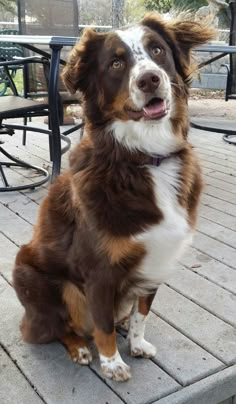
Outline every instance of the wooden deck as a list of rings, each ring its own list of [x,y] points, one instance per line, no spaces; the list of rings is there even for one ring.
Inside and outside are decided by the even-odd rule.
[[[19,192],[0,194],[0,332],[0,403],[23,404],[49,403],[110,404],[126,403],[131,404],[145,404],[149,403],[168,404],[215,404],[223,401],[228,404],[235,402],[232,397],[236,392],[236,147],[223,142],[220,135],[192,130],[190,139],[198,150],[205,176],[206,187],[203,195],[198,228],[193,245],[188,250],[178,265],[178,273],[166,284],[161,286],[154,302],[147,326],[147,339],[157,346],[157,356],[152,360],[129,358],[127,343],[121,334],[118,338],[120,350],[124,358],[132,367],[133,378],[129,382],[121,384],[104,380],[100,372],[97,355],[91,367],[81,367],[70,361],[64,348],[58,343],[41,346],[28,345],[22,342],[18,326],[23,310],[11,285],[11,273],[15,255],[20,245],[30,239],[39,205],[47,192],[47,187],[41,187],[34,191]],[[36,164],[48,166],[48,148],[47,139],[40,135],[29,134],[26,149],[20,143],[20,135],[5,139],[7,150]],[[27,173],[11,171],[11,176],[18,181],[25,181]],[[63,170],[67,164],[67,156],[63,156]]]

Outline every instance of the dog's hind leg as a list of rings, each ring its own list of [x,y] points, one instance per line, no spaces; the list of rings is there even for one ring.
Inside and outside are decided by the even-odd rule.
[[[68,351],[71,358],[74,362],[77,362],[82,365],[87,365],[92,362],[92,355],[90,350],[86,339],[75,334],[74,333],[70,333],[61,338],[60,341],[64,344]]]
[[[26,342],[33,343],[47,343],[58,339],[66,333],[66,329],[69,318],[65,305],[63,303],[61,293],[61,282],[51,278],[45,273],[30,265],[24,263],[16,265],[13,274],[13,279],[14,287],[20,301],[25,308],[25,312],[21,324],[21,330],[23,338]]]
[[[156,352],[156,348],[151,344],[144,339],[145,327],[146,319],[156,292],[154,292],[147,296],[143,297],[139,297],[134,304],[130,319],[129,331],[127,337],[129,341],[130,345],[130,350],[131,356],[140,356],[146,358],[150,358],[155,356]]]

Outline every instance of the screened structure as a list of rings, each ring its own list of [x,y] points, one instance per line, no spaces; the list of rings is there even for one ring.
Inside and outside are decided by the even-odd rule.
[[[77,0],[18,0],[18,8],[19,28],[20,34],[35,35],[69,36],[78,36],[79,17]]]
[[[227,86],[226,89],[226,101],[229,99],[236,99],[236,54],[231,54],[230,57],[230,62],[228,68]],[[231,20],[230,32],[229,43],[231,45],[236,46],[236,1],[230,2]]]

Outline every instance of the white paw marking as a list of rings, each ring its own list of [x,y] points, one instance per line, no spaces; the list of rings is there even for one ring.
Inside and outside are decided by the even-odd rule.
[[[129,332],[127,338],[129,342],[130,346],[130,350],[131,356],[140,356],[146,358],[150,358],[155,356],[156,352],[156,347],[151,344],[144,339],[145,326],[146,320],[146,316],[138,312],[138,301],[136,301],[131,315]]]
[[[131,375],[130,368],[122,359],[118,351],[116,351],[116,353],[111,357],[107,357],[103,355],[100,354],[101,368],[102,371],[105,377],[112,379],[116,381],[125,381],[131,378]]]
[[[130,330],[129,329],[129,319],[125,319],[125,320],[121,322],[118,324],[120,328],[121,328],[126,331]]]
[[[88,348],[86,346],[78,348],[77,353],[72,359],[73,359],[73,361],[78,363],[82,365],[87,365],[92,362],[92,355]]]
[[[156,354],[156,347],[144,339],[140,340],[138,340],[136,344],[135,341],[132,341],[132,343],[130,347],[131,356],[140,356],[146,358],[150,358],[155,356]]]

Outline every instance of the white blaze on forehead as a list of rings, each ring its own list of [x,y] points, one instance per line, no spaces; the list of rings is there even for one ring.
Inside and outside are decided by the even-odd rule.
[[[136,26],[123,31],[121,30],[117,30],[116,32],[117,34],[124,43],[130,48],[135,59],[138,61],[145,59],[150,59],[149,55],[148,54],[145,50],[143,46],[142,40],[145,33],[145,31],[144,27],[140,26]]]

